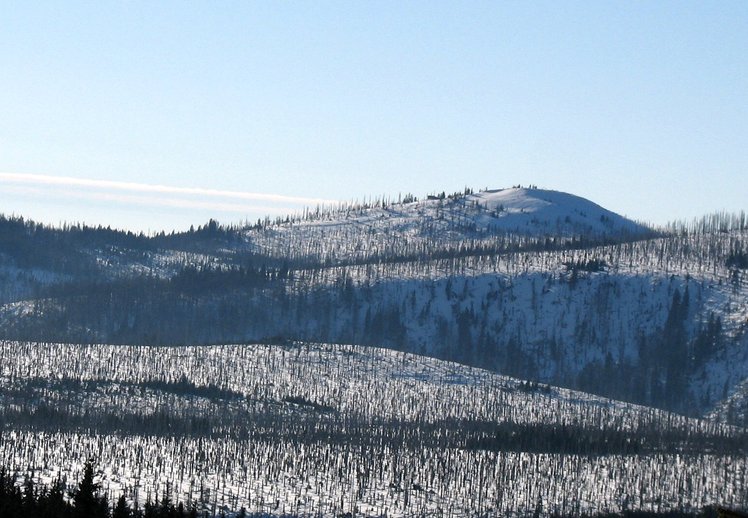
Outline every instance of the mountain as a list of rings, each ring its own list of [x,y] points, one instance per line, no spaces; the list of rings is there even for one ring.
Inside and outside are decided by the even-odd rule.
[[[0,331],[5,339],[68,342],[175,345],[298,340],[382,346],[460,362],[506,374],[689,414],[744,424],[746,412],[722,410],[739,407],[748,373],[748,222],[745,215],[711,215],[691,224],[651,230],[574,195],[532,188],[434,195],[418,202],[409,194],[397,202],[380,200],[312,210],[247,227],[224,227],[213,221],[188,233],[150,236],[83,227],[49,228],[16,219],[0,220]]]
[[[639,235],[649,232],[648,228],[633,222],[580,197],[557,191],[518,187],[509,189],[488,190],[475,193],[470,190],[448,196],[444,194],[428,196],[426,200],[395,203],[382,203],[366,210],[349,211],[345,208],[305,223],[302,227],[364,226],[369,228],[376,227],[395,235],[422,234],[431,223],[446,231],[462,230],[462,234],[453,236],[462,238],[473,237],[482,233],[510,233],[549,236],[618,236],[622,234]],[[345,211],[345,218],[335,217]]]
[[[332,210],[307,212],[296,218],[278,219],[274,225],[259,225],[244,235],[256,252],[284,258],[305,258],[329,264],[364,262],[380,259],[432,257],[472,247],[502,250],[514,247],[551,243],[556,244],[585,240],[599,242],[608,239],[617,241],[652,235],[651,229],[622,217],[580,197],[555,191],[519,187],[475,193],[468,189],[463,193],[431,195],[421,202],[408,195],[397,204],[382,200],[358,205],[344,205]]]

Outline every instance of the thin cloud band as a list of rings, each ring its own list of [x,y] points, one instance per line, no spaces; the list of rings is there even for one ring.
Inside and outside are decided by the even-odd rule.
[[[26,184],[54,186],[72,186],[101,189],[105,190],[178,195],[193,195],[205,197],[257,201],[283,203],[300,205],[335,204],[336,200],[318,198],[298,197],[285,195],[222,190],[187,187],[179,187],[154,184],[88,179],[60,176],[0,172],[0,182],[19,184]]]

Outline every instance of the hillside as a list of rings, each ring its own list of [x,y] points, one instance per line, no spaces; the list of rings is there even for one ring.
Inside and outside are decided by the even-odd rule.
[[[357,346],[307,343],[163,347],[1,342],[0,347],[0,464],[47,484],[58,477],[75,481],[89,458],[103,468],[96,479],[111,496],[124,493],[131,502],[153,501],[167,492],[172,499],[194,503],[213,514],[241,508],[271,516],[337,516],[347,513],[369,516],[521,516],[578,515],[606,510],[693,511],[716,502],[737,507],[746,502],[746,431],[569,390],[522,381],[454,363],[389,350]]]
[[[6,339],[168,345],[287,340],[323,341],[388,347],[456,361],[508,374],[694,415],[706,415],[744,425],[744,397],[739,397],[748,374],[748,224],[744,215],[716,215],[692,224],[655,232],[572,195],[538,189],[513,189],[431,196],[425,200],[378,201],[317,210],[244,228],[223,227],[214,222],[184,234],[141,236],[101,229],[51,229],[12,219],[0,226],[1,291],[0,330]]]
[[[652,230],[626,219],[582,198],[561,192],[531,188],[512,188],[474,193],[468,189],[465,193],[431,195],[424,200],[392,203],[382,200],[369,204],[340,207],[326,211],[308,212],[298,218],[279,218],[275,223],[250,230],[245,235],[254,251],[287,259],[312,259],[325,264],[335,264],[433,256],[473,248],[504,250],[512,248],[551,244],[556,246],[578,240],[597,242],[609,239],[617,241],[652,235]]]

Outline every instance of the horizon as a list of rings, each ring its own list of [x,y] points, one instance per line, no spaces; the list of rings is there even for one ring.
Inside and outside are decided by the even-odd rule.
[[[381,195],[349,200],[333,200],[319,199],[317,205],[304,205],[284,213],[266,214],[253,220],[246,219],[242,221],[222,220],[212,216],[202,221],[193,221],[183,228],[159,229],[137,229],[121,227],[115,225],[71,220],[63,220],[52,222],[39,220],[24,214],[0,212],[0,218],[17,219],[61,230],[66,227],[99,228],[149,237],[154,237],[160,234],[176,234],[190,232],[203,227],[213,222],[224,228],[247,228],[266,223],[274,224],[290,218],[292,223],[296,219],[303,219],[305,214],[317,211],[334,213],[347,208],[356,208],[369,204],[368,209],[376,209],[377,203],[384,202],[388,205],[410,203],[428,202],[432,196],[446,195],[447,197],[455,195],[463,196],[468,189],[470,194],[491,193],[514,189],[547,191],[571,195],[600,206],[604,210],[611,210],[591,200],[567,192],[535,185],[526,185],[516,184],[512,186],[496,188],[490,187],[474,188],[469,185],[458,191],[450,192],[442,190],[433,190],[426,193],[399,193],[395,196]],[[746,213],[743,209],[734,211],[723,210],[707,212],[689,219],[675,219],[660,223],[645,220],[611,211],[615,214],[629,221],[646,227],[655,231],[659,231],[698,223],[712,216],[740,216]],[[141,184],[127,184],[134,190],[143,190],[191,191],[195,189]],[[257,197],[274,196],[256,193],[231,193],[238,197]],[[402,200],[412,196],[414,201],[408,202]],[[83,184],[90,181],[75,179]],[[0,173],[1,180],[4,173]]]

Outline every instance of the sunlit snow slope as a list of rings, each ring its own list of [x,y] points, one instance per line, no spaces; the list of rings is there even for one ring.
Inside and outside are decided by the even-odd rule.
[[[596,240],[614,238],[618,240],[651,235],[650,229],[605,209],[586,199],[562,192],[531,188],[512,188],[449,196],[432,196],[425,200],[402,203],[380,203],[310,213],[300,220],[280,221],[276,224],[249,231],[247,237],[255,250],[276,256],[295,257],[312,257],[329,261],[363,260],[373,255],[407,255],[432,253],[468,240],[491,246],[504,246],[526,242],[527,238],[550,238],[562,241],[574,239]]]
[[[694,510],[714,502],[737,506],[746,499],[745,435],[743,430],[549,386],[533,384],[449,362],[382,349],[330,344],[232,345],[193,347],[148,347],[0,342],[0,464],[43,481],[77,480],[83,462],[93,458],[101,470],[98,479],[113,500],[122,492],[142,505],[169,490],[171,498],[194,503],[213,514],[243,508],[267,516],[501,516],[578,516],[604,510]]]

